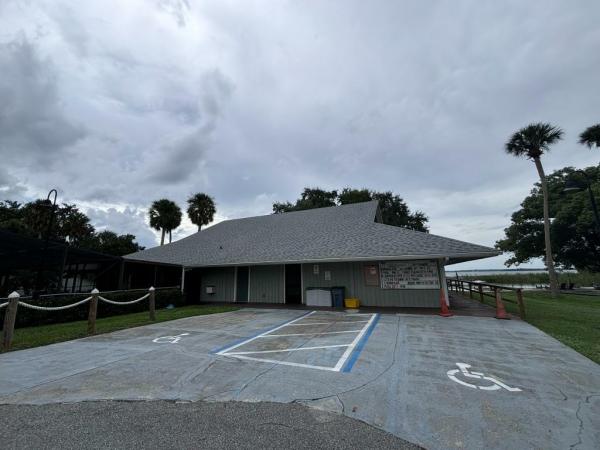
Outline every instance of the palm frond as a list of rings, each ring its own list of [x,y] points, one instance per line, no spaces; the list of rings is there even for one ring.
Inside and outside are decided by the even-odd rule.
[[[579,143],[588,146],[590,149],[595,146],[595,147],[600,148],[600,124],[596,124],[587,128],[585,131],[580,134]]]
[[[525,156],[529,158],[538,158],[546,151],[548,151],[550,146],[562,138],[563,132],[560,128],[547,123],[533,123],[521,129],[512,135],[508,142],[504,145],[507,153],[517,156]]]

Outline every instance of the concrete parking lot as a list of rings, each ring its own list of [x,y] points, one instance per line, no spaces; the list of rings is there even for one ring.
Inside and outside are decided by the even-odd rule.
[[[255,309],[244,309],[236,312],[182,319],[39,348],[0,355],[0,404],[38,404],[95,400],[136,400],[229,401],[297,403],[358,419],[429,449],[458,448],[495,448],[594,449],[600,447],[600,367],[530,325],[518,320],[502,321],[489,318],[380,314],[351,314],[339,312]]]

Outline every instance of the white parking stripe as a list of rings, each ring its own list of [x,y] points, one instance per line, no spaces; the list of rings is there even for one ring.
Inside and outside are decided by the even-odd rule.
[[[299,367],[329,371],[335,371],[333,367],[320,366],[307,364],[284,361],[275,360],[263,358],[257,358],[241,355],[235,355],[234,357],[238,359],[277,364],[278,365],[284,365],[288,366]]]
[[[334,369],[337,371],[341,370],[344,364],[354,349],[354,348],[360,340],[376,317],[376,314],[373,314],[371,318],[361,331],[355,338],[348,348],[344,353],[336,365]]]
[[[238,355],[257,354],[272,353],[289,352],[310,350],[319,349],[331,348],[346,347],[350,346],[352,344],[341,344],[337,345],[333,345],[319,346],[307,347],[293,348],[273,350],[252,351],[246,352],[229,352],[226,354],[231,356]]]
[[[302,326],[321,325],[336,324],[343,323],[341,324],[354,323],[363,323],[370,322],[367,320],[362,320],[358,321],[342,321],[322,322],[304,323],[300,323],[288,324],[288,326]]]
[[[275,328],[248,339],[232,346],[228,348],[224,349],[216,354],[222,355],[234,349],[261,337],[265,335],[289,325],[304,318],[308,317],[317,311],[313,311],[309,313],[298,318],[283,324]]]
[[[342,368],[366,332],[377,316],[377,314],[361,314],[361,317],[370,316],[369,320],[362,320],[315,322],[308,322],[298,323],[303,320],[316,313],[318,311],[313,311],[307,314],[290,321],[279,326],[238,343],[216,353],[217,355],[230,356],[236,358],[282,365],[310,368],[329,371],[339,372]],[[267,350],[243,351],[231,352],[235,349],[260,338],[296,336],[310,336],[317,337],[323,335],[340,334],[343,333],[358,333],[350,344],[342,344]],[[275,353],[286,353],[309,350],[320,350],[330,348],[344,348],[346,349],[334,367],[321,366],[284,361],[274,360],[266,358],[258,358],[247,355],[255,355]],[[311,333],[303,333],[271,334],[286,327],[299,326],[328,325],[327,329],[336,324],[348,324],[351,323],[364,323],[365,325],[358,330],[327,331]],[[317,316],[312,318],[318,320],[321,318]]]
[[[311,336],[324,335],[331,334],[352,333],[356,333],[361,331],[360,329],[358,330],[337,331],[331,332],[325,332],[307,333],[285,334],[272,334],[261,336],[263,338],[275,337],[296,336]]]

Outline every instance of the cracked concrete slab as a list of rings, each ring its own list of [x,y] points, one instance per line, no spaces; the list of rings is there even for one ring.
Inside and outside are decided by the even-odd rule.
[[[443,318],[432,316],[382,314],[350,373],[336,372],[239,359],[213,353],[214,349],[222,348],[299,317],[303,313],[292,310],[245,309],[224,314],[187,318],[49,346],[0,355],[0,404],[37,404],[99,400],[139,400],[228,401],[298,403],[358,419],[429,449],[464,448],[494,448],[595,449],[600,447],[600,367],[527,323],[474,317]],[[503,389],[486,391],[454,382],[447,375],[458,363],[471,364],[471,374],[479,373],[521,390],[513,393]],[[176,344],[152,342],[158,337],[178,335],[189,332]],[[463,377],[464,382],[490,386],[490,382],[482,379]],[[329,359],[302,350],[310,362]],[[340,320],[339,313],[319,312],[319,317]],[[338,337],[329,341],[319,337],[319,342],[339,342]]]

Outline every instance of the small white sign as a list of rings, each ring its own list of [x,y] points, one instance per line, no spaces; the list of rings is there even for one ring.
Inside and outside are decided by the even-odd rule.
[[[482,373],[478,372],[470,371],[471,365],[464,363],[456,363],[459,369],[452,369],[447,372],[447,376],[453,381],[467,387],[480,390],[493,391],[501,389],[504,389],[510,392],[521,392],[522,390],[518,388],[511,387],[492,377],[486,376]],[[482,385],[469,383],[460,379],[459,376],[474,380],[487,381],[486,385]]]

